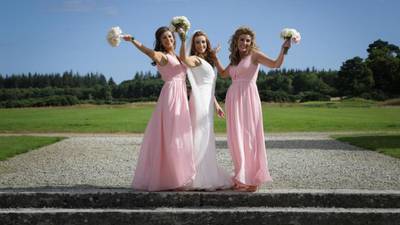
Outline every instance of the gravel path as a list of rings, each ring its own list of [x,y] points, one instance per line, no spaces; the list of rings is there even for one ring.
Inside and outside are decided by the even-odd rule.
[[[270,171],[274,181],[265,185],[261,191],[267,191],[273,189],[358,189],[381,190],[400,190],[400,160],[370,151],[361,149],[330,139],[328,133],[291,133],[289,134],[272,134],[266,136]],[[68,134],[69,138],[55,144],[14,157],[5,161],[0,161],[0,188],[63,186],[129,187],[135,166],[141,141],[141,135],[116,134]],[[226,145],[226,139],[222,136],[217,138],[218,162],[229,171],[233,171],[230,155]],[[62,134],[52,134],[52,136],[66,136]]]

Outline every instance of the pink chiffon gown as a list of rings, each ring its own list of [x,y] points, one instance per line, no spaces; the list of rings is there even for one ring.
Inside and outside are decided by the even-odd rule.
[[[175,189],[184,187],[191,184],[195,175],[195,166],[193,156],[193,140],[191,122],[188,105],[186,83],[186,67],[174,56],[167,54],[168,62],[166,66],[157,66],[162,78],[165,82],[162,88],[156,107],[148,124],[145,132],[132,184],[133,188],[138,190],[153,191],[158,191]]]
[[[225,103],[227,122],[227,136],[228,144],[232,157],[234,165],[234,182],[240,185],[248,185],[259,186],[263,183],[272,180],[268,170],[267,158],[265,144],[261,103],[256,84],[259,68],[259,64],[256,65],[251,61],[251,54],[241,60],[239,64],[235,66],[229,66],[229,74],[232,79],[232,83],[228,90]]]

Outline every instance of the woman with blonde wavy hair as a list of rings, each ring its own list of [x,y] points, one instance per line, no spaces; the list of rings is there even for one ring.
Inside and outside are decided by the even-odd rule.
[[[290,41],[285,41],[282,46],[279,56],[274,60],[268,57],[257,48],[255,40],[255,34],[249,27],[240,27],[235,31],[230,40],[230,64],[224,69],[218,58],[216,61],[216,66],[221,76],[225,78],[231,76],[232,83],[228,90],[225,101],[225,105],[227,122],[227,134],[228,144],[232,157],[234,165],[234,175],[233,180],[235,184],[234,188],[238,191],[254,192],[264,183],[268,181],[272,181],[268,168],[263,125],[263,119],[260,99],[256,83],[260,65],[261,64],[271,68],[278,68],[282,65],[284,58],[284,48],[290,48]]]

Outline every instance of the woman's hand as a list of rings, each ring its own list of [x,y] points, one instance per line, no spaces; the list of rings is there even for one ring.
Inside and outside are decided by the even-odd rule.
[[[217,58],[217,53],[220,51],[221,47],[219,43],[217,46],[218,47],[213,48],[210,52],[212,54],[210,54],[213,61],[214,61],[214,63]]]
[[[123,39],[126,41],[132,41],[132,36],[128,34],[129,35],[123,35]]]
[[[184,28],[179,27],[177,30],[177,32],[181,40],[181,41],[185,41],[186,39],[186,35],[183,29]]]
[[[216,107],[216,111],[219,118],[225,118],[225,114],[222,108],[218,105]]]
[[[282,45],[282,48],[287,48],[288,50],[291,46],[291,39],[286,39]]]

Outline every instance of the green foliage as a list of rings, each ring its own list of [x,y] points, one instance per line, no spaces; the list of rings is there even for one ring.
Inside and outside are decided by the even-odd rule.
[[[301,93],[301,97],[300,102],[317,101],[330,101],[330,96],[322,94],[318,92],[314,92],[312,91],[310,92],[305,92]]]
[[[288,94],[285,92],[280,90],[278,91],[264,90],[260,90],[259,92],[260,98],[262,101],[267,102],[294,102],[296,101],[296,97],[293,95]]]
[[[329,70],[318,70],[314,68],[302,70],[285,69],[271,70],[267,72],[260,70],[258,75],[257,84],[261,100],[269,102],[320,101],[327,100],[331,97],[361,97],[366,99],[381,100],[400,97],[400,50],[397,46],[381,40],[378,40],[369,45],[367,51],[369,55],[366,61],[359,57],[354,57],[345,61],[339,71]],[[99,73],[89,73],[83,76],[70,70],[63,73],[45,74],[32,73],[7,76],[0,75],[0,107],[21,107],[34,106],[67,105],[82,103],[107,104],[119,104],[123,102],[156,101],[163,86],[163,82],[159,73],[153,74],[149,72],[136,72],[132,79],[116,84],[112,78],[106,79],[104,75]],[[215,95],[218,101],[224,101],[228,89],[231,83],[231,79],[222,79],[219,75],[216,82]],[[191,85],[187,85],[189,92]]]
[[[355,57],[351,59],[344,62],[338,74],[339,91],[346,96],[360,96],[365,93],[369,93],[372,89],[374,85],[374,81],[372,72],[363,61],[360,57]]]
[[[366,60],[366,64],[372,71],[375,83],[375,89],[383,92],[389,96],[396,96],[400,94],[400,50],[398,46],[386,42],[379,39],[373,43],[369,45],[367,51],[369,54]]]

